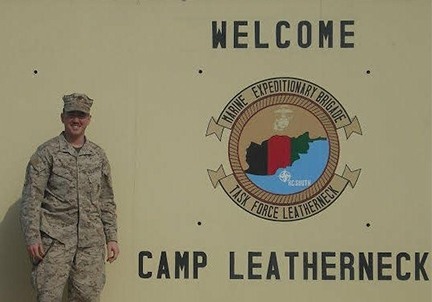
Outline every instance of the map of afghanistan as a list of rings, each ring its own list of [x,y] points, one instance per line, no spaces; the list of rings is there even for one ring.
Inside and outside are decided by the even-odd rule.
[[[261,144],[251,143],[247,150],[246,161],[249,165],[249,168],[245,171],[247,174],[262,175],[274,175],[279,168],[284,168],[292,165],[295,161],[300,159],[300,154],[304,154],[308,152],[309,148],[309,143],[321,140],[326,140],[326,138],[321,137],[313,139],[309,138],[309,132],[305,132],[305,133],[295,138],[291,138],[287,136],[282,136],[276,135],[267,140],[263,141]]]
[[[323,137],[311,138],[309,132],[305,132],[297,137],[291,137],[283,135],[275,135],[259,144],[252,141],[246,151],[246,161],[249,166],[245,171],[249,179],[259,187],[272,193],[281,194],[291,194],[296,193],[305,189],[315,182],[319,178],[323,172],[327,163],[329,152],[329,147],[327,139]]]

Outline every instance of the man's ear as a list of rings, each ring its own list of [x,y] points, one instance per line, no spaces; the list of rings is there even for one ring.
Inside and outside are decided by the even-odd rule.
[[[61,113],[60,116],[61,122],[64,123],[64,113]]]

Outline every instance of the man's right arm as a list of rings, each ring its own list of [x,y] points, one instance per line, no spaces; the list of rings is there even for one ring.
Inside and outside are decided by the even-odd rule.
[[[51,170],[49,161],[46,156],[39,152],[36,152],[31,158],[27,167],[25,181],[22,196],[22,201],[20,215],[20,219],[23,232],[29,254],[34,258],[40,260],[43,256],[43,251],[40,233],[40,218],[41,204],[44,198],[44,194]]]

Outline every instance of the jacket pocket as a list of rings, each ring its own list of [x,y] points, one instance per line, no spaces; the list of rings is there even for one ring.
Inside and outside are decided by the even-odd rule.
[[[89,175],[88,175],[90,186],[90,199],[92,204],[96,206],[99,213],[100,215],[100,207],[99,200],[101,188],[101,178],[100,174],[91,174]]]

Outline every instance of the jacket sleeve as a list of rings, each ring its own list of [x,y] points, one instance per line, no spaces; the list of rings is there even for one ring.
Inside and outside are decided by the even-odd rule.
[[[40,216],[41,206],[44,196],[44,194],[50,173],[50,164],[49,159],[40,152],[36,152],[31,158],[27,166],[24,187],[23,186],[22,199],[20,213],[20,221],[26,244],[29,245],[37,243],[41,243],[40,230]]]
[[[112,184],[111,171],[109,163],[107,157],[103,154],[102,170],[101,191],[100,200],[101,218],[103,225],[106,238],[106,242],[113,241],[118,241],[117,234],[117,224],[116,205],[114,200],[114,196]]]

